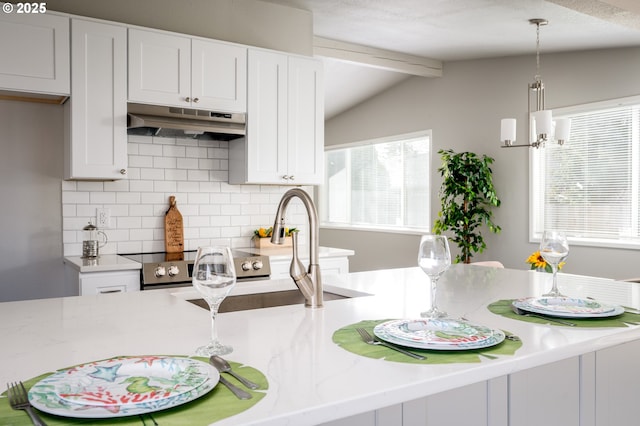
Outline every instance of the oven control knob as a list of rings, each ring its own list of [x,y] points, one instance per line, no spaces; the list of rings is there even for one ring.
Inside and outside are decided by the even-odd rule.
[[[180,271],[179,270],[178,266],[174,265],[170,265],[168,269],[168,275],[171,277],[178,275]]]
[[[252,266],[250,261],[245,261],[241,263],[241,267],[243,271],[247,271],[251,270]]]
[[[260,270],[263,266],[263,265],[262,261],[258,260],[253,262],[252,266],[254,270]]]
[[[155,270],[155,276],[158,277],[162,277],[166,275],[166,268],[163,266],[157,266]]]

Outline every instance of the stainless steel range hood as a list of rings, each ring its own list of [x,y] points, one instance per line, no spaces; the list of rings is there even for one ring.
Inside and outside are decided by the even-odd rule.
[[[246,134],[246,114],[240,113],[228,113],[189,108],[185,108],[129,103],[128,108],[128,133],[158,136],[175,137],[199,137],[205,134],[211,135],[214,139],[229,140],[240,138]]]

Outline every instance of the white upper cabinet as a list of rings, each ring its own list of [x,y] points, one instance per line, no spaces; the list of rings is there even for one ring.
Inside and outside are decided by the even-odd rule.
[[[192,43],[191,60],[191,90],[194,103],[196,98],[200,99],[197,106],[218,111],[239,112],[246,113],[247,91],[247,48],[226,43],[194,39]]]
[[[46,14],[32,14],[0,13],[0,81],[0,90],[16,91],[68,96],[70,92],[69,35],[69,17]]]
[[[129,29],[129,101],[134,102],[206,109],[227,112],[246,112],[246,66],[247,48],[222,42],[194,39],[185,36],[135,29]]]
[[[71,47],[72,65],[71,98],[65,105],[65,179],[110,180],[126,178],[127,160],[127,108],[126,104],[127,58],[127,31],[126,27],[76,19],[72,19],[72,30]]]
[[[287,151],[288,155],[287,168],[289,178],[293,184],[322,184],[324,177],[324,101],[323,68],[320,61],[309,58],[289,57],[288,70],[288,140]]]
[[[322,67],[321,61],[269,51],[250,49],[248,57],[247,137],[229,143],[229,182],[235,184],[251,183],[257,184],[304,185],[322,184],[323,178],[324,114]]]

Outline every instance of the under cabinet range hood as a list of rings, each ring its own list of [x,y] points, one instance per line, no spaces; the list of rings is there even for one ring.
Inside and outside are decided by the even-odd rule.
[[[246,113],[231,113],[211,111],[199,109],[128,103],[128,133],[132,134],[171,137],[183,137],[196,138],[209,134],[213,139],[224,140],[231,140],[239,138],[246,134]]]

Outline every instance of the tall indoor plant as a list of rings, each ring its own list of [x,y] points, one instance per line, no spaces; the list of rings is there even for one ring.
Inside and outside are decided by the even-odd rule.
[[[470,263],[473,253],[481,252],[486,248],[486,244],[480,231],[481,225],[486,224],[491,232],[498,233],[502,229],[493,223],[491,209],[500,205],[492,180],[492,171],[490,167],[494,160],[484,155],[481,157],[471,152],[456,153],[452,150],[439,150],[443,165],[438,169],[443,179],[439,194],[441,201],[441,210],[434,225],[434,233],[439,234],[450,229],[455,235],[451,239],[460,249],[460,253],[456,258],[456,262]]]

